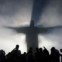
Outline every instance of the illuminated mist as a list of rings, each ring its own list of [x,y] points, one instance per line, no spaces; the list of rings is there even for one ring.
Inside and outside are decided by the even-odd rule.
[[[22,34],[17,34],[15,31],[10,29],[4,28],[4,26],[15,26],[13,27],[20,26],[25,26],[30,24],[32,9],[33,1],[31,0],[7,0],[3,1],[5,0],[0,0],[1,4],[0,5],[0,49],[4,49],[6,52],[7,53],[13,49],[14,47],[15,49],[16,44],[19,44],[20,45],[20,49],[22,53],[26,51],[27,51],[25,39],[25,36],[26,38],[25,34],[20,33]]]
[[[16,31],[9,29],[3,27],[6,26],[10,26],[15,27],[24,26],[28,25],[29,26],[31,19],[35,19],[35,25],[37,26],[44,27],[48,27],[62,25],[62,7],[61,9],[62,5],[61,0],[37,0],[38,2],[41,1],[43,2],[40,2],[40,3],[44,2],[42,3],[44,4],[40,4],[38,5],[39,9],[39,10],[35,7],[37,6],[34,6],[38,4],[35,0],[34,1],[32,0],[0,0],[0,49],[4,49],[6,52],[7,53],[13,49],[14,47],[15,49],[15,45],[18,44],[20,45],[20,49],[22,52],[22,53],[26,51],[27,51],[25,39],[26,35],[22,33],[19,34],[15,32]],[[45,47],[49,49],[53,46],[54,46],[58,49],[60,49],[62,44],[62,37],[61,39],[62,35],[62,29],[55,29],[53,30],[48,33],[44,34],[40,34],[38,35],[39,41],[39,48],[45,46],[47,46]],[[35,5],[34,4],[35,3]]]

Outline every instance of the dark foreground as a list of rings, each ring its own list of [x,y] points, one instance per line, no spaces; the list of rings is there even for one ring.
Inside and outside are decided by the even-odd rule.
[[[49,52],[44,46],[44,49],[40,48],[36,48],[36,50],[34,54],[32,49],[31,47],[27,53],[26,52],[23,54],[22,55],[20,50],[17,49],[19,49],[19,45],[15,45],[17,46],[10,52],[6,55],[5,56],[5,51],[1,50],[0,51],[0,62],[60,62],[60,59],[59,59],[61,55],[58,50],[54,47],[51,48],[51,54],[49,54]],[[60,51],[62,52],[62,48]]]

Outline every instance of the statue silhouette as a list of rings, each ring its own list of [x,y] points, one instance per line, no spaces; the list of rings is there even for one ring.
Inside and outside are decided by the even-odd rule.
[[[57,28],[62,28],[62,26],[50,27],[38,27],[34,26],[34,22],[35,21],[31,20],[30,26],[24,27],[5,27],[7,28],[15,30],[17,33],[25,33],[26,35],[26,41],[27,45],[27,49],[28,51],[30,47],[32,47],[34,51],[36,47],[37,49],[38,47],[38,34],[41,33],[48,33],[49,31],[49,30]]]
[[[35,21],[38,21],[40,17],[40,16],[42,13],[44,9],[48,3],[49,0],[34,0],[32,12],[31,21],[30,26],[26,27],[7,27],[5,28],[13,29],[18,33],[22,33],[26,34],[26,40],[27,46],[27,50],[31,47],[32,47],[34,51],[36,47],[37,49],[38,47],[38,34],[41,33],[45,33],[50,31],[47,31],[55,28],[62,28],[62,26],[48,27],[38,27],[34,26],[34,22]],[[33,20],[34,20],[34,21],[33,21]]]

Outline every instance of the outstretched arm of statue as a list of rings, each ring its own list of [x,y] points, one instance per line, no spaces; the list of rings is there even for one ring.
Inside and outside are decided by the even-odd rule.
[[[28,27],[8,27],[6,26],[5,28],[11,29],[17,32],[18,33],[24,33],[28,31]]]
[[[52,27],[41,27],[43,28],[39,27],[38,29],[38,33],[48,33],[54,29],[57,29],[62,28],[62,26],[54,26]]]

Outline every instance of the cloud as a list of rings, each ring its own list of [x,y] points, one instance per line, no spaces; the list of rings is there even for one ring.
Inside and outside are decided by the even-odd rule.
[[[33,3],[32,2],[34,1],[30,0],[0,0],[1,4],[0,5],[0,19],[1,25],[4,24],[2,25],[7,25],[11,26],[9,25],[17,26],[22,24],[22,26],[24,22],[28,22],[29,22],[31,18],[32,6]],[[20,22],[20,23],[17,22],[21,21]],[[26,23],[26,24],[27,24],[28,23]]]
[[[17,26],[28,25],[30,23],[32,12],[33,0],[0,0],[0,50],[1,48],[4,49],[6,52],[7,54],[9,50],[10,51],[14,48],[16,44],[19,44],[20,46],[20,50],[21,48],[22,52],[26,51],[25,35],[26,34],[19,34],[14,31],[13,30],[4,28],[3,26],[12,26],[16,27]],[[42,8],[40,9],[43,9],[42,13],[40,14],[41,16],[40,15],[40,20],[37,21],[39,22],[35,21],[38,22],[35,24],[42,25],[42,27],[48,27],[62,25],[62,12],[61,5],[62,7],[61,0],[49,0],[49,2],[44,9]],[[42,34],[42,36],[40,33],[39,42],[39,47],[45,46],[49,49],[53,46],[57,47],[59,50],[61,48],[62,40],[61,42],[62,38],[61,39],[62,35],[61,32],[62,34],[62,29],[55,29],[51,31],[49,31],[51,32],[47,34],[46,32],[46,34]]]
[[[50,1],[49,4],[46,6],[46,8],[44,9],[43,13],[42,13],[39,22],[36,24],[41,25],[42,27],[52,27],[53,26],[54,27],[54,26],[62,26],[62,8],[61,7],[62,6],[61,0],[49,0]],[[62,28],[59,28],[59,29],[54,29],[49,31],[49,33],[45,33],[44,35],[40,36],[39,44],[40,44],[40,47],[43,46],[43,45],[46,46],[49,50],[52,46],[54,46],[58,49],[62,48],[61,45],[62,44]],[[42,37],[42,36],[44,36]],[[41,39],[42,38],[42,39]],[[50,47],[49,47],[50,46]]]
[[[62,3],[61,5],[61,0],[50,0],[49,4],[48,4],[41,15],[40,20],[39,22],[41,22],[39,23],[46,27],[51,26],[55,26],[62,25],[62,10],[61,12],[62,8],[61,10]]]
[[[25,35],[23,34],[19,34],[17,33],[13,30],[5,28],[4,26],[16,26],[14,27],[18,26],[27,25],[31,22],[30,21],[32,9],[32,3],[33,5],[32,0],[0,0],[0,49],[4,49],[6,52],[7,53],[13,49],[17,43],[18,44],[20,45],[20,50],[21,48],[22,53],[26,51],[26,46],[25,39]]]
[[[49,1],[50,0],[34,0],[33,3],[32,15],[31,20],[34,20],[36,24],[37,21],[39,21],[39,17],[40,18],[42,13],[43,13],[45,7],[48,5]]]

